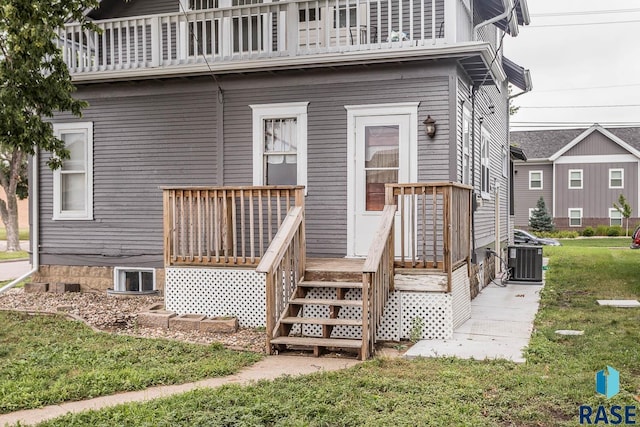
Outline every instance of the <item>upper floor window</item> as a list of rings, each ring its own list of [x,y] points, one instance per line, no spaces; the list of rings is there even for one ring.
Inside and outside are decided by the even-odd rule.
[[[620,189],[624,188],[624,169],[609,169],[609,189]]]
[[[307,111],[307,102],[300,103],[252,105],[253,115],[253,181],[254,185],[306,185]]]
[[[188,5],[190,10],[200,10],[217,8],[219,7],[218,2],[218,0],[189,0],[189,1]],[[181,4],[183,4],[182,2],[181,0]]]
[[[621,212],[618,209],[614,208],[609,208],[609,212],[610,226],[622,226],[622,221],[623,217]]]
[[[355,5],[347,7],[348,6],[341,6],[336,9],[334,7],[334,28],[340,28],[355,27],[357,24],[357,10]],[[346,23],[349,22],[349,25]]]
[[[471,146],[470,132],[471,122],[471,112],[466,106],[463,108],[462,131],[462,184],[470,184],[471,150],[470,146]]]
[[[53,220],[93,220],[93,122],[79,122],[77,123],[66,123],[54,124],[54,135],[63,141],[70,155],[68,159],[64,160],[62,167],[53,172],[53,189],[54,193],[53,206]]]
[[[582,208],[569,208],[568,210],[569,224],[570,227],[578,227],[582,226]]]
[[[481,130],[481,190],[482,196],[486,198],[490,196],[490,135],[488,131],[483,127]]]
[[[569,189],[582,189],[583,187],[583,170],[581,169],[571,169],[573,170],[569,170]]]
[[[529,174],[529,189],[532,190],[538,190],[543,189],[543,171],[530,171]]]

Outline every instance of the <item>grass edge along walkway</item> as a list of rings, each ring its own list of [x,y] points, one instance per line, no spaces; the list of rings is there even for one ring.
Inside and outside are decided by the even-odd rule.
[[[261,380],[270,380],[285,375],[293,376],[309,374],[325,371],[332,371],[349,368],[360,362],[354,359],[327,358],[311,359],[305,356],[267,356],[262,360],[242,370],[236,374],[224,377],[211,378],[184,384],[153,387],[138,391],[127,392],[81,401],[70,402],[0,415],[0,426],[11,425],[18,423],[29,425],[55,418],[70,413],[76,413],[84,411],[109,407],[124,403],[141,402],[203,388],[213,388],[228,384],[246,385]]]

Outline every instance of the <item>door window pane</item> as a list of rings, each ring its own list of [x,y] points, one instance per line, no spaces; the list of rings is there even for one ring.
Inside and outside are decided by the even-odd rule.
[[[385,126],[382,125],[378,126],[365,126],[365,155],[364,164],[366,180],[365,197],[365,209],[368,211],[382,211],[385,203],[385,183],[398,183],[399,159],[399,134],[400,130],[398,125],[391,125]]]

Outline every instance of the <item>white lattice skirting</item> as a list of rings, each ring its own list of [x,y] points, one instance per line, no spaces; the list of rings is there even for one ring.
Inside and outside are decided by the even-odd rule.
[[[166,268],[165,307],[179,314],[203,314],[209,316],[221,316],[232,315],[237,317],[241,327],[264,327],[266,317],[265,276],[250,269],[178,268]],[[411,338],[415,323],[420,323],[421,339],[450,339],[453,335],[453,330],[469,318],[471,310],[469,284],[466,265],[453,272],[452,292],[393,291],[385,307],[384,315],[376,338],[380,340],[397,341]],[[333,329],[332,337],[361,338],[361,331],[359,327],[340,326]],[[323,299],[336,298],[336,290],[329,288],[319,288],[310,290],[306,298]],[[328,306],[306,306],[303,317],[328,317]],[[361,307],[344,307],[337,317],[347,319],[357,319],[361,317]],[[305,325],[303,333],[309,336],[321,336],[321,326]],[[344,298],[352,300],[361,298],[361,290],[352,290]],[[294,332],[300,331],[294,327]]]

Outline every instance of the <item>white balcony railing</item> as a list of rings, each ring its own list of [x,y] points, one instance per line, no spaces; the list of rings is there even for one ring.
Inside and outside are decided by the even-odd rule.
[[[72,74],[160,67],[201,63],[215,64],[220,62],[279,57],[291,57],[324,53],[403,48],[417,46],[428,46],[444,38],[445,0],[328,0],[304,1],[292,0],[213,9],[194,10],[178,13],[95,21],[101,32],[82,30],[79,24],[67,24],[58,34],[63,56]]]

